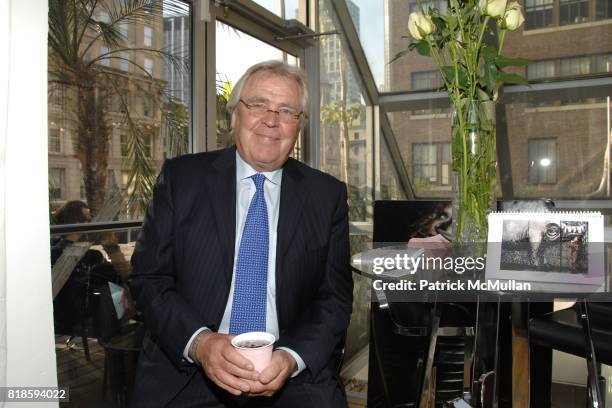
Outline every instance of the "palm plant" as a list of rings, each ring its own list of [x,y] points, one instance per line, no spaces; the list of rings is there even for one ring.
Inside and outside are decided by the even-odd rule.
[[[147,130],[131,107],[125,90],[130,86],[145,87],[151,98],[161,98],[165,87],[164,82],[156,78],[136,60],[125,58],[125,52],[148,54],[172,64],[177,70],[183,70],[186,64],[177,57],[160,49],[130,47],[122,30],[122,24],[158,26],[162,18],[163,8],[175,7],[177,11],[185,12],[179,5],[167,0],[49,0],[49,88],[52,92],[58,90],[67,97],[62,99],[62,115],[72,129],[75,156],[79,160],[83,174],[85,196],[92,213],[96,214],[102,207],[106,196],[109,142],[113,126],[122,126],[126,129],[125,164],[129,170],[129,185],[128,211],[133,214],[142,214],[151,195],[155,172],[146,139]],[[126,72],[110,68],[108,61],[118,60],[132,65],[143,80],[134,81]],[[185,121],[168,120],[166,126],[179,125],[178,131],[170,134],[184,134]],[[117,100],[119,109],[113,109],[109,101]],[[105,50],[93,55],[99,45],[103,45]],[[103,12],[104,19],[96,16]],[[113,117],[118,110],[120,117]]]

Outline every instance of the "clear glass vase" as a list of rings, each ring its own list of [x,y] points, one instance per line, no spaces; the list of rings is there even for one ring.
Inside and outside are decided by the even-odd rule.
[[[495,120],[495,104],[491,101],[466,100],[461,101],[460,106],[455,106],[452,124],[452,162],[453,170],[457,176],[453,202],[453,230],[455,242],[460,243],[469,243],[486,242],[488,233],[487,216],[494,204],[496,177],[496,143]]]

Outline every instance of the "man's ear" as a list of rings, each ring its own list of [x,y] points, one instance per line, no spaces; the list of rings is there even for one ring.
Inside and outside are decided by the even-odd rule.
[[[237,110],[238,107],[236,107],[233,111],[231,115],[231,128],[234,129],[235,129],[235,123],[237,119],[236,120]]]

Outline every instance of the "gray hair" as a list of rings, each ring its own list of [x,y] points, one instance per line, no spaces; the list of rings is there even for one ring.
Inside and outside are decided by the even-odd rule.
[[[308,87],[306,77],[304,73],[300,68],[289,65],[281,61],[275,60],[269,60],[254,65],[249,68],[238,81],[233,89],[229,100],[225,108],[232,114],[242,97],[242,93],[246,84],[254,75],[259,74],[267,73],[294,80],[298,85],[301,95],[301,106],[302,114],[300,120],[300,128],[303,128],[307,120],[308,106]]]

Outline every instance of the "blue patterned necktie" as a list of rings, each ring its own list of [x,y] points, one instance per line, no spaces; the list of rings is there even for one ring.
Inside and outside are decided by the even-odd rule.
[[[257,188],[249,206],[238,254],[235,275],[234,291],[229,333],[236,334],[253,331],[266,331],[266,300],[269,242],[268,214],[264,194],[264,183],[266,179],[264,175],[257,173],[252,178]]]

